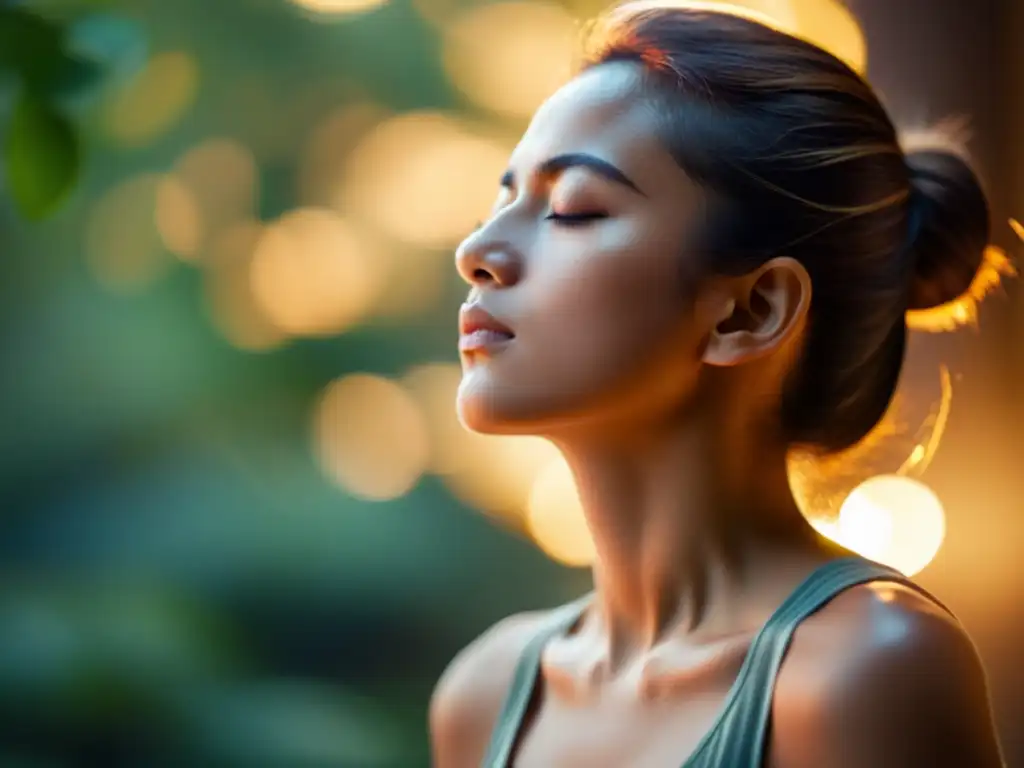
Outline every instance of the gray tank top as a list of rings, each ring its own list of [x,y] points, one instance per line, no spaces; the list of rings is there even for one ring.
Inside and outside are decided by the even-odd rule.
[[[832,560],[813,571],[786,599],[771,616],[754,638],[717,719],[682,768],[762,768],[775,682],[784,657],[795,631],[801,622],[848,588],[872,582],[894,582],[911,587],[944,609],[941,603],[896,570],[859,557]],[[496,724],[482,768],[510,768],[510,758],[536,686],[542,652],[549,640],[567,632],[577,622],[590,600],[589,596],[555,610],[543,630],[530,641],[519,660],[511,686]]]

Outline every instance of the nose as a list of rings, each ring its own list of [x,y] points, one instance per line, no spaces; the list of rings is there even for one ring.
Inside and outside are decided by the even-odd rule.
[[[456,266],[461,278],[474,287],[506,288],[515,284],[520,280],[522,272],[522,260],[508,242],[497,239],[489,235],[485,226],[467,237],[456,250]]]

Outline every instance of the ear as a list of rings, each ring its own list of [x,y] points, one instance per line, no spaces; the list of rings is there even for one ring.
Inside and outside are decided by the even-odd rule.
[[[753,272],[730,281],[726,290],[731,294],[731,301],[722,305],[724,315],[711,330],[704,356],[704,363],[720,367],[739,365],[762,358],[785,346],[801,329],[810,306],[811,294],[811,282],[809,274],[801,263],[789,257],[778,257],[767,262]]]

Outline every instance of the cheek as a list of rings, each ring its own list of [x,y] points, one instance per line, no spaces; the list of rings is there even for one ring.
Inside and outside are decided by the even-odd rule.
[[[611,381],[627,376],[660,353],[673,353],[667,339],[675,337],[685,316],[684,295],[680,285],[677,257],[665,245],[636,238],[620,247],[582,255],[538,271],[536,283],[532,284],[529,319],[526,325],[530,355],[536,354],[539,363],[554,385],[560,384],[584,390],[605,388]]]

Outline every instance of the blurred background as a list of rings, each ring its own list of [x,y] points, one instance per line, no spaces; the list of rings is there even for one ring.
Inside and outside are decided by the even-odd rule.
[[[589,589],[589,545],[565,468],[543,442],[467,435],[456,422],[452,405],[458,372],[453,318],[465,291],[452,268],[452,248],[488,209],[507,157],[535,107],[568,76],[578,22],[603,9],[603,0],[37,0],[0,3],[0,129],[6,170],[0,200],[0,766],[315,766],[413,768],[429,765],[425,717],[431,686],[454,653],[501,615],[562,602]],[[952,307],[966,325],[956,333],[916,333],[887,439],[864,460],[826,477],[795,460],[793,481],[820,531],[913,574],[954,609],[972,632],[987,665],[1009,766],[1024,766],[1024,671],[1017,644],[1024,631],[1021,437],[1024,305],[1012,279],[979,307]],[[1020,257],[1012,216],[1024,217],[1024,6],[1011,0],[850,0],[752,0],[746,2],[865,70],[901,127],[915,130],[956,114],[971,116],[973,154],[991,192],[996,253]]]

